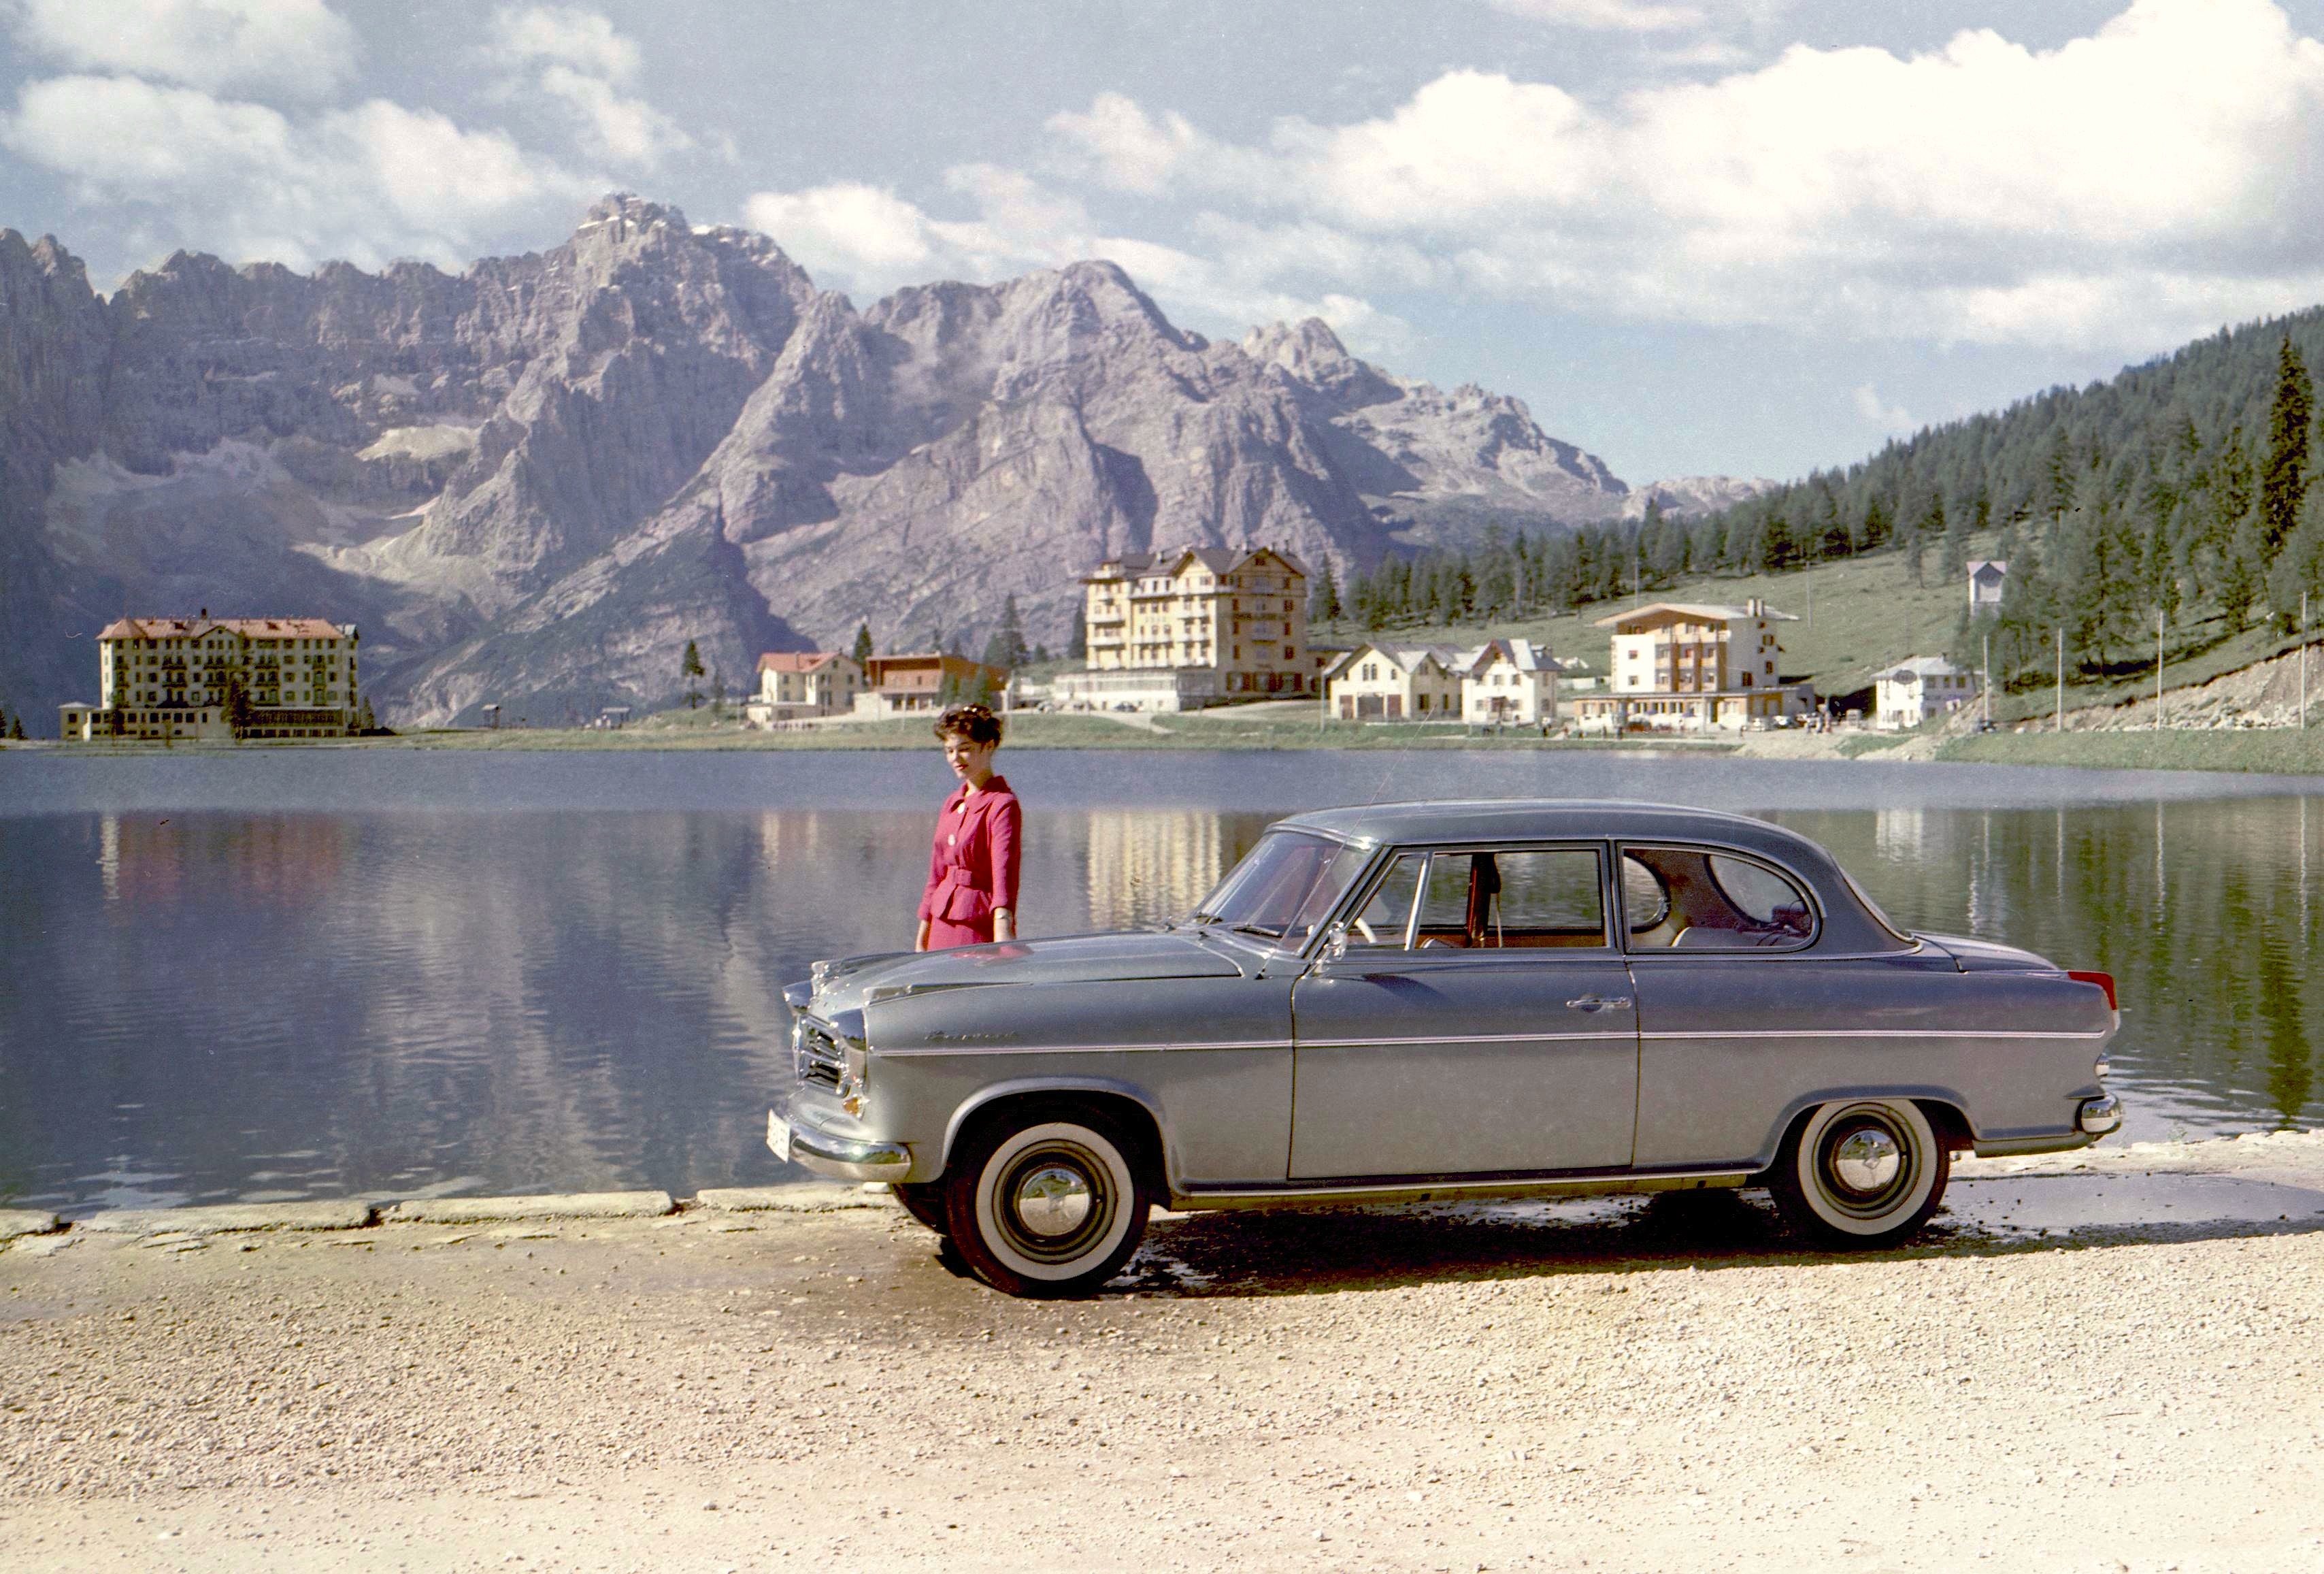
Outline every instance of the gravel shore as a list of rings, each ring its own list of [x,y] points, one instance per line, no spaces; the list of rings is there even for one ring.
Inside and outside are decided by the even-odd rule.
[[[1702,1195],[1631,1202],[1164,1218],[1119,1292],[1075,1305],[1010,1302],[948,1273],[927,1234],[890,1208],[199,1236],[88,1232],[18,1237],[0,1257],[0,1566],[11,1570],[327,1569],[1795,1569],[1835,1559],[1852,1569],[2324,1569],[2324,1140],[2306,1136],[1965,1168],[1952,1213],[1914,1250],[1847,1260],[1800,1253],[1755,1200]]]

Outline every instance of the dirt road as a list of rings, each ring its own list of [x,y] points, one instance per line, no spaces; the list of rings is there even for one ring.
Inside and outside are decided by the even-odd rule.
[[[1012,1303],[958,1279],[896,1210],[209,1237],[200,1244],[80,1235],[20,1241],[0,1255],[0,1569],[1760,1569],[2324,1570],[2324,1142],[2202,1145],[2198,1161],[2038,1177],[1987,1166],[1923,1248],[1849,1261],[1798,1253],[1759,1206],[1735,1199],[1161,1218],[1128,1287],[1086,1304]]]

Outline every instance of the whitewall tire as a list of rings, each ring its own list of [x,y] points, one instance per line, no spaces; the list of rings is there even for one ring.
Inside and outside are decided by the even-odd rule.
[[[1909,1099],[1869,1098],[1833,1101],[1812,1109],[1786,1142],[1770,1178],[1772,1192],[1787,1224],[1825,1245],[1872,1248],[1895,1245],[1917,1232],[1940,1206],[1950,1176],[1950,1153],[1920,1107]]]
[[[1065,1297],[1093,1292],[1120,1270],[1142,1239],[1151,1199],[1134,1159],[1135,1146],[1112,1121],[1093,1111],[1034,1108],[982,1125],[966,1136],[947,1162],[945,1203],[952,1238],[976,1275],[1009,1294],[1033,1297]]]

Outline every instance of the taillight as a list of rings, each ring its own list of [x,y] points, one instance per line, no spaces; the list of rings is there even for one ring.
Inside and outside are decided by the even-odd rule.
[[[2099,971],[2070,970],[2066,976],[2076,981],[2098,986],[2104,991],[2110,1010],[2118,1010],[2115,979],[2111,974]]]

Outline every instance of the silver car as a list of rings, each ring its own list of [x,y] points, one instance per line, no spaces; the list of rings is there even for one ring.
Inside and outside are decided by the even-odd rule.
[[[1041,1297],[1088,1292],[1116,1273],[1138,1246],[1151,1206],[1204,1209],[1766,1185],[1795,1230],[1824,1245],[1879,1247],[1913,1235],[1939,1207],[1954,1153],[2024,1153],[2082,1147],[2120,1124],[2104,1052],[2118,1024],[2112,979],[1988,941],[1901,931],[1814,842],[1754,819],[1646,803],[1518,801],[1409,803],[1323,810],[1276,822],[1191,916],[1155,931],[1095,934],[816,963],[812,983],[791,986],[796,1079],[769,1118],[776,1154],[829,1178],[889,1182],[914,1217],[947,1236],[980,1277],[1007,1292]]]

